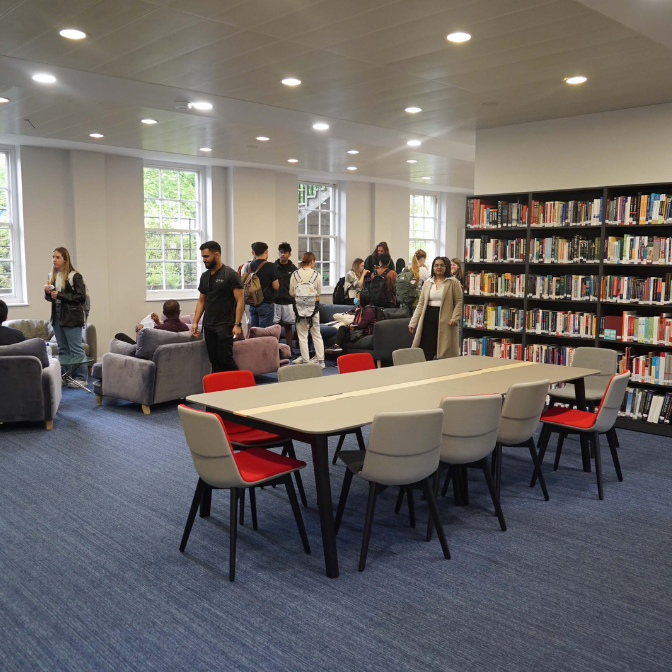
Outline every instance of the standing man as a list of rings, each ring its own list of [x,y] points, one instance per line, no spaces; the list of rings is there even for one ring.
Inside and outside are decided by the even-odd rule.
[[[255,274],[259,280],[264,297],[263,303],[255,306],[249,304],[250,326],[265,328],[273,325],[274,313],[274,296],[279,287],[279,274],[275,264],[268,262],[268,245],[263,242],[255,242],[252,246],[252,251],[255,257],[249,265],[249,271]]]
[[[286,242],[282,242],[278,248],[279,258],[274,262],[279,275],[279,288],[276,293],[274,301],[274,324],[279,324],[284,328],[287,345],[291,347],[293,334],[293,326],[295,323],[295,317],[293,305],[294,301],[289,292],[291,276],[297,268],[290,259],[292,250],[290,244]]]
[[[239,370],[233,358],[233,338],[241,334],[242,318],[244,307],[243,286],[240,278],[234,270],[224,265],[221,260],[221,247],[217,242],[207,241],[200,246],[202,260],[207,270],[202,274],[199,284],[200,296],[196,307],[192,329],[192,336],[198,336],[198,323],[204,312],[203,325],[204,336],[213,373]]]

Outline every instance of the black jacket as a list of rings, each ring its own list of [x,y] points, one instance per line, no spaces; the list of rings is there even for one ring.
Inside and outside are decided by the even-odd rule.
[[[279,259],[274,262],[279,274],[279,287],[275,294],[274,303],[281,305],[291,305],[294,303],[294,299],[289,295],[289,289],[291,276],[297,269],[297,268],[290,259],[285,265],[281,264]]]
[[[69,278],[66,278],[64,291],[58,293],[58,298],[61,302],[61,312],[60,325],[63,327],[70,327],[85,326],[85,321],[84,304],[86,300],[86,291],[82,276],[81,274],[76,272],[73,277],[71,285]],[[49,293],[45,292],[45,300],[52,302],[51,313],[51,323],[53,324],[55,317],[56,303]]]

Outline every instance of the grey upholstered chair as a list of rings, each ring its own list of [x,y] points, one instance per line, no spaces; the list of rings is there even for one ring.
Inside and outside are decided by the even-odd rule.
[[[618,355],[616,351],[604,348],[580,347],[575,350],[571,366],[596,369],[600,369],[600,374],[584,378],[585,384],[586,400],[588,409],[598,405],[602,398],[611,378],[615,374],[618,360]],[[551,407],[556,403],[563,403],[576,404],[576,398],[574,384],[568,384],[563,387],[550,390]]]
[[[541,469],[537,450],[533,436],[538,425],[544,408],[550,385],[548,380],[513,385],[509,388],[502,408],[493,463],[497,493],[497,498],[500,499],[501,484],[502,450],[503,446],[520,447],[528,447],[534,464],[534,469],[539,479],[544,498],[548,502],[549,496]]]
[[[404,348],[393,351],[392,356],[394,366],[417,363],[426,361],[424,351],[420,348]]]
[[[288,382],[298,380],[303,380],[313,378],[318,378],[322,377],[322,369],[317,363],[306,363],[304,364],[295,364],[290,366],[286,366],[279,368],[277,373],[279,382]]]
[[[197,511],[200,506],[200,517],[206,517],[210,515],[212,489],[228,489],[230,493],[230,544],[229,577],[232,582],[235,577],[235,566],[237,527],[237,512],[238,502],[245,490],[249,488],[252,511],[253,528],[257,530],[256,500],[253,488],[265,485],[285,484],[305,552],[310,555],[310,547],[293,483],[290,475],[305,467],[307,463],[291,458],[282,456],[262,448],[254,448],[234,453],[226,434],[221,419],[215,414],[196,410],[181,404],[178,409],[193,462],[199,478],[180,546],[181,553],[185,550]]]
[[[367,451],[341,451],[339,457],[347,466],[335,520],[336,532],[340,525],[354,474],[369,482],[369,494],[359,564],[359,572],[365,569],[366,560],[377,495],[390,486],[421,487],[428,502],[430,515],[436,527],[445,559],[450,559],[449,549],[440,520],[430,477],[438,468],[442,439],[443,411],[438,409],[400,413],[380,413],[374,416]]]

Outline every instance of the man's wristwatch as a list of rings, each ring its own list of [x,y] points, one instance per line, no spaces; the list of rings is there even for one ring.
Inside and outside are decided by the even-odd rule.
[[[238,323],[237,323],[233,326],[242,327],[242,322]]]

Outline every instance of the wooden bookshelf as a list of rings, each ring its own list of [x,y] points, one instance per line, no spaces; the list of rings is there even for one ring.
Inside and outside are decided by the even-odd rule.
[[[622,352],[628,346],[636,356],[654,352],[672,352],[672,345],[658,345],[602,338],[600,324],[603,317],[620,315],[625,311],[635,310],[640,317],[654,316],[664,312],[672,313],[672,299],[663,304],[648,304],[635,301],[622,302],[601,300],[602,279],[607,276],[646,278],[663,278],[672,273],[672,260],[669,256],[660,263],[616,263],[604,257],[611,237],[612,249],[619,249],[616,238],[630,236],[672,237],[672,199],[665,201],[659,199],[651,205],[645,198],[652,194],[672,194],[672,183],[620,185],[594,188],[540,192],[500,194],[487,194],[467,199],[465,249],[470,239],[507,240],[525,238],[524,262],[495,259],[464,262],[464,305],[492,304],[523,310],[525,318],[523,328],[519,331],[462,326],[462,338],[506,338],[522,346],[523,357],[529,345],[542,344],[563,347],[608,347]],[[597,300],[588,301],[564,298],[536,298],[528,295],[529,276],[568,276],[575,275],[596,276]],[[526,327],[529,312],[536,309],[553,310],[554,303],[558,310],[595,315],[595,335],[568,336],[537,332]],[[530,261],[531,240],[557,237],[572,240],[576,235],[599,244],[599,254],[592,259],[566,263],[547,261]],[[525,274],[525,296],[508,297],[469,294],[469,272]],[[672,424],[656,424],[619,416],[617,427],[637,431],[672,437]],[[665,393],[672,392],[672,386],[632,381],[629,387]],[[519,225],[499,228],[496,224],[504,219],[499,215],[508,204],[513,204],[514,219]],[[643,202],[658,219],[652,224],[643,224],[636,220]],[[473,227],[470,222],[476,205],[475,221],[480,222],[480,205],[491,224],[490,228]],[[607,223],[607,215],[624,213],[626,221],[631,214],[633,223],[627,225]],[[546,208],[551,216],[565,217],[561,226],[546,220]],[[587,225],[567,225],[567,218],[582,221]],[[626,213],[629,204],[632,212]],[[661,223],[661,217],[668,223]]]

